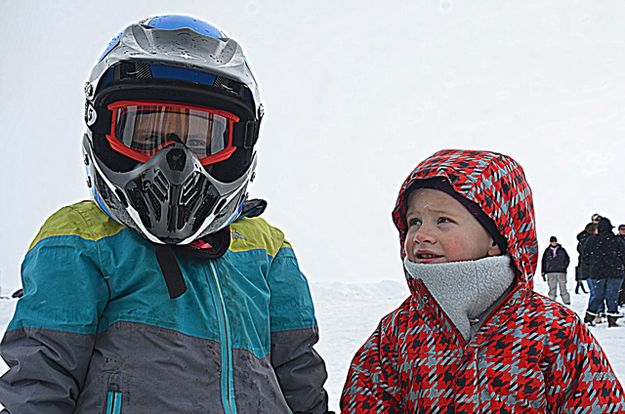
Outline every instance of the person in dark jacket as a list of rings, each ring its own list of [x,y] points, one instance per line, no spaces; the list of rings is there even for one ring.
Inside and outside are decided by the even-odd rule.
[[[579,294],[580,288],[584,293],[588,293],[584,287],[584,280],[588,287],[590,292],[590,285],[588,281],[588,272],[584,268],[582,264],[582,250],[586,241],[591,236],[597,234],[597,223],[589,222],[584,229],[577,236],[577,266],[575,266],[575,280],[577,283],[575,287],[575,294]]]
[[[597,224],[600,217],[596,213],[592,217],[592,221],[586,225],[585,229],[577,235],[578,245],[577,243],[578,259],[578,267],[576,270],[576,280],[578,276],[581,280],[585,280],[590,294],[588,299],[588,303],[592,302],[595,295],[594,290],[594,286],[591,279],[589,279],[588,270],[584,265],[582,259],[583,246],[584,246],[589,237],[594,236],[598,233],[597,228]],[[602,301],[598,309],[598,315],[595,317],[594,324],[602,323],[605,310],[605,301]]]
[[[587,283],[592,296],[591,284],[588,281],[588,277],[587,272],[583,266],[581,258],[582,250],[585,243],[588,238],[593,235],[597,234],[597,224],[593,222],[589,222],[585,227],[585,229],[576,236],[578,241],[576,249],[578,253],[578,263],[575,269],[576,286],[575,293],[579,295],[579,288],[585,293],[589,293],[584,289],[583,280]]]
[[[623,316],[618,310],[617,302],[619,289],[625,276],[625,244],[617,237],[612,232],[613,227],[609,219],[603,217],[599,220],[597,236],[589,238],[583,247],[582,260],[587,269],[595,291],[595,296],[588,306],[584,320],[588,324],[593,325],[602,301],[605,299],[607,309],[606,313],[609,328],[617,326],[617,319]]]
[[[567,269],[570,262],[569,256],[565,249],[559,244],[555,236],[550,236],[550,244],[544,252],[541,263],[541,274],[544,280],[548,281],[549,290],[548,295],[552,300],[556,300],[558,287],[564,304],[570,305],[570,296],[566,284]]]
[[[625,280],[624,280],[619,291],[618,301],[618,305],[620,306],[624,306],[625,304]],[[625,224],[621,224],[618,226],[618,230],[617,237],[619,237],[625,244]]]

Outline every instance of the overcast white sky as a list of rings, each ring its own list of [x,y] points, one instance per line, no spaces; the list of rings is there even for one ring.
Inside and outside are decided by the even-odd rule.
[[[439,0],[417,1],[182,1],[0,1],[0,132],[0,189],[0,283],[5,293],[19,285],[19,265],[29,244],[46,217],[65,204],[88,198],[81,158],[83,86],[92,66],[110,39],[129,23],[151,15],[167,13],[189,14],[213,23],[241,43],[253,66],[266,109],[259,144],[259,164],[256,182],[250,188],[251,195],[269,200],[267,219],[284,230],[297,251],[301,265],[311,280],[366,281],[402,278],[397,239],[390,215],[400,183],[419,161],[441,148],[491,149],[511,155],[523,165],[534,192],[539,241],[544,248],[550,235],[557,235],[571,254],[575,249],[575,235],[596,211],[608,216],[617,224],[625,221],[625,195],[621,182],[625,176],[625,34],[625,1],[476,1]]]

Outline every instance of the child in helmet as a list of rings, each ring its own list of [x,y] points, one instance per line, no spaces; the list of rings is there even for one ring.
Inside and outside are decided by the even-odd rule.
[[[0,346],[0,353],[10,368],[0,379],[0,403],[12,414],[101,413],[327,413],[327,397],[323,387],[326,376],[324,362],[312,347],[319,340],[311,295],[292,248],[282,232],[259,217],[267,204],[261,200],[248,200],[246,190],[256,163],[255,146],[263,112],[257,86],[239,44],[209,24],[186,16],[157,16],[129,26],[112,41],[85,85],[87,131],[82,145],[94,200],[63,207],[46,221],[28,250],[22,268],[24,294]]]
[[[411,294],[397,309],[382,319],[378,327],[353,358],[341,399],[343,413],[470,413],[625,412],[623,390],[600,347],[576,314],[565,307],[534,292],[532,280],[536,267],[538,253],[531,192],[521,167],[509,156],[483,151],[443,150],[421,162],[405,180],[392,215],[400,236],[401,254]]]

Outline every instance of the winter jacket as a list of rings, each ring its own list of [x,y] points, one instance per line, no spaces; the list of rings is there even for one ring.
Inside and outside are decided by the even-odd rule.
[[[569,260],[569,255],[559,243],[556,247],[556,253],[554,256],[551,246],[547,247],[543,253],[543,258],[541,262],[541,273],[566,273],[566,270],[569,266],[570,258]]]
[[[594,237],[589,238],[584,245],[582,255],[582,261],[591,279],[619,279],[625,277],[625,245],[621,239],[612,233],[612,226],[607,219],[601,219],[598,224],[598,234]]]
[[[622,388],[597,342],[576,314],[565,307],[534,292],[532,279],[536,268],[538,255],[532,197],[521,167],[509,157],[491,152],[445,150],[438,152],[420,164],[410,175],[401,188],[393,216],[403,247],[407,229],[405,217],[407,191],[415,181],[433,177],[447,177],[456,192],[476,203],[496,223],[498,231],[506,238],[510,255],[517,272],[513,286],[500,303],[484,315],[478,332],[466,342],[419,278],[407,278],[411,294],[398,308],[385,317],[353,359],[341,399],[342,413],[592,413],[625,412],[625,399]]]
[[[177,299],[170,299],[152,244],[113,221],[92,202],[83,202],[63,208],[48,219],[33,242],[24,260],[22,273],[25,295],[18,302],[15,314],[0,346],[0,353],[11,369],[0,380],[0,401],[11,414],[126,413],[254,413],[327,412],[327,397],[322,385],[327,377],[323,362],[312,348],[319,338],[308,283],[300,271],[294,253],[282,232],[259,218],[244,218],[230,225],[231,241],[229,249],[222,257],[212,260],[178,254],[177,258],[188,290]]]
[[[576,248],[578,253],[578,264],[576,270],[575,277],[577,281],[581,280],[585,280],[589,277],[587,269],[584,265],[582,259],[583,248],[586,242],[589,238],[593,236],[593,235],[585,231],[581,231],[577,236],[578,243]]]

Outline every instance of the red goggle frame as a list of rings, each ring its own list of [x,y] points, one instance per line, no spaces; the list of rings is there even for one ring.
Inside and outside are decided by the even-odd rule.
[[[197,155],[201,164],[206,165],[215,163],[228,159],[236,150],[232,143],[234,126],[240,119],[235,115],[229,112],[208,107],[162,101],[125,100],[115,102],[106,106],[112,112],[110,133],[106,135],[106,139],[114,150],[137,161],[145,163],[160,150],[177,142],[181,142]],[[167,138],[173,134],[166,134],[168,130],[157,131],[153,124],[178,128],[175,140]],[[137,136],[137,124],[152,124],[153,130],[147,131],[145,137]],[[193,127],[201,132],[192,137],[189,132]],[[125,125],[131,121],[131,133]],[[187,130],[187,134],[179,132]]]

